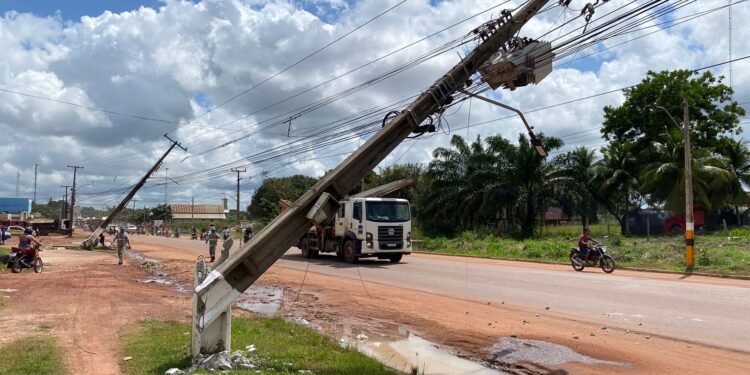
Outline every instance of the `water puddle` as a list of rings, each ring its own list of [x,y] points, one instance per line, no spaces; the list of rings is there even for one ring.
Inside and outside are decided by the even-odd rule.
[[[625,363],[606,361],[597,359],[583,355],[565,346],[544,341],[536,340],[521,339],[509,337],[503,337],[492,346],[486,350],[490,353],[490,363],[508,363],[513,364],[521,362],[529,362],[549,366],[555,366],[570,362],[577,362],[594,365],[598,364],[618,366],[625,366]]]
[[[234,305],[242,309],[250,311],[260,315],[270,317],[277,316],[284,297],[283,289],[278,287],[262,286],[257,286],[253,285],[244,292],[241,297],[238,298]]]
[[[445,350],[441,349],[437,345],[414,334],[409,334],[406,339],[393,342],[372,342],[359,340],[355,346],[361,351],[377,359],[390,367],[408,372],[416,370],[419,374],[432,375],[455,375],[462,374],[495,375],[503,373],[466,359],[461,358]]]

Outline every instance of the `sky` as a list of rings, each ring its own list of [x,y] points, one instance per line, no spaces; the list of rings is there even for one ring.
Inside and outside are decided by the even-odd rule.
[[[425,90],[477,44],[472,40],[373,84],[361,85],[463,36],[498,14],[500,9],[516,7],[521,1],[471,0],[230,0],[18,1],[0,0],[0,165],[0,197],[15,197],[17,177],[22,198],[33,194],[35,164],[38,168],[37,201],[60,199],[72,179],[71,165],[78,165],[79,205],[101,208],[114,206],[170,145],[165,132],[189,150],[175,150],[135,198],[137,207],[164,203],[165,182],[168,202],[218,204],[223,196],[235,200],[236,176],[230,169],[243,167],[241,205],[248,206],[252,194],[265,178],[302,174],[318,177],[335,166],[371,136],[352,129],[369,121],[379,121],[388,110],[402,110],[410,97]],[[673,5],[685,4],[675,12],[644,24],[650,28],[615,37],[555,62],[554,71],[538,85],[485,93],[522,110],[537,132],[561,137],[566,144],[558,153],[580,146],[601,147],[602,107],[621,104],[625,98],[618,89],[638,83],[648,70],[706,67],[729,59],[729,28],[727,8],[669,28],[658,23],[727,5],[727,0],[672,1]],[[441,132],[402,144],[380,164],[380,168],[399,163],[430,163],[433,148],[448,145],[453,134],[472,139],[499,134],[514,141],[524,129],[520,120],[504,110],[473,99],[446,112]],[[576,12],[588,1],[573,0],[569,9],[554,6],[528,23],[520,34],[529,37],[562,38],[585,25]],[[747,0],[733,6],[733,58],[750,55],[750,25],[738,21],[750,18]],[[750,58],[733,64],[732,83],[737,101],[750,108]],[[600,7],[592,18],[594,24],[647,1],[611,0]],[[711,69],[715,74],[729,76],[727,64]],[[376,108],[366,120],[346,122]],[[346,140],[331,143],[332,133]]]

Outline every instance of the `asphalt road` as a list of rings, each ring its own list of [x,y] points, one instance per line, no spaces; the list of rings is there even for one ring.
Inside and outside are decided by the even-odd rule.
[[[455,257],[413,255],[405,257],[401,264],[391,264],[386,261],[364,260],[357,266],[347,264],[328,256],[310,260],[309,271],[359,281],[359,274],[366,281],[476,301],[513,304],[542,310],[547,306],[557,312],[574,314],[576,319],[596,321],[611,327],[629,328],[645,333],[700,343],[712,346],[742,351],[750,351],[750,281],[738,281],[731,286],[677,279],[664,279],[660,276],[646,273],[637,275],[617,273],[605,274],[596,268],[583,273],[560,267],[540,267],[521,263],[477,262]],[[148,237],[148,241],[181,248],[198,253],[207,253],[207,246],[200,241]],[[273,266],[305,270],[308,263],[296,249],[292,249]]]

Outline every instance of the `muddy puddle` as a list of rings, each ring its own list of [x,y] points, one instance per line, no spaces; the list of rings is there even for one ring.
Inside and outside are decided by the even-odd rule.
[[[283,289],[278,287],[262,286],[253,285],[244,292],[237,300],[234,305],[240,308],[264,316],[269,317],[278,316],[284,297]]]
[[[566,346],[539,340],[522,339],[510,337],[503,337],[486,350],[490,355],[489,363],[502,364],[513,364],[527,362],[549,366],[556,366],[571,362],[578,362],[593,365],[602,365],[625,366],[625,363],[606,361],[597,359],[581,354]]]
[[[137,281],[141,283],[150,283],[172,287],[180,293],[188,293],[192,289],[187,286],[169,279],[169,274],[163,270],[163,266],[160,261],[144,257],[141,253],[127,251],[123,254],[128,258],[135,261],[139,268],[150,275],[151,277],[144,279],[138,279]]]

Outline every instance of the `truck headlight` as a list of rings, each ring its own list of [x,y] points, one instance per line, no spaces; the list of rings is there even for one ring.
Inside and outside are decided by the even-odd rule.
[[[366,235],[366,247],[369,248],[373,248],[373,237],[372,233],[367,232]]]
[[[406,243],[407,247],[411,247],[411,232],[408,232],[407,235],[406,239]]]

